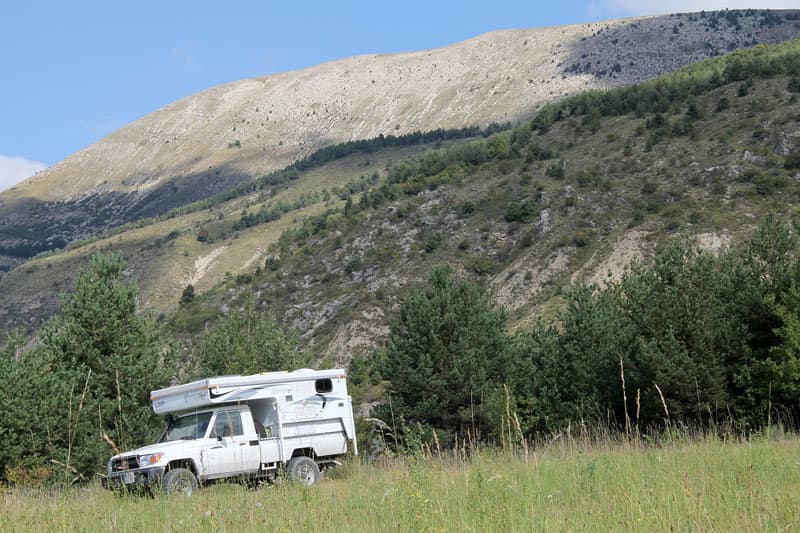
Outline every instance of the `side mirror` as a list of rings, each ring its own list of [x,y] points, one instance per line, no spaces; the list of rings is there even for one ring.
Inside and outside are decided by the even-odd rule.
[[[222,435],[217,435],[216,438],[218,442],[222,442]]]

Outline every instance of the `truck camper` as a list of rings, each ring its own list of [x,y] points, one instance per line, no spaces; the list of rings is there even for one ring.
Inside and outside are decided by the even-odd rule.
[[[319,483],[323,471],[338,464],[338,459],[349,452],[358,454],[351,398],[347,392],[345,369],[319,370],[301,369],[295,371],[267,372],[253,375],[212,377],[151,392],[152,407],[156,414],[166,415],[167,425],[158,442],[111,458],[103,485],[110,489],[131,489],[140,487],[172,493],[190,494],[201,485],[222,479],[233,479],[273,481],[279,475],[287,475],[291,480],[310,485]]]

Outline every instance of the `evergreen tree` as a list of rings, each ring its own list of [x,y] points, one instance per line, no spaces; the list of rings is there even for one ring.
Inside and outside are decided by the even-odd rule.
[[[3,407],[3,415],[0,420],[0,480],[25,485],[35,485],[53,479],[54,465],[49,459],[63,460],[65,456],[60,445],[66,423],[64,416],[68,393],[68,385],[54,372],[54,368],[39,350],[25,351],[23,338],[16,335],[9,338],[5,348],[0,351],[0,403]]]
[[[183,289],[179,304],[183,307],[189,304],[194,301],[195,295],[195,287],[191,284],[189,284]]]
[[[230,311],[205,333],[195,353],[195,374],[199,377],[212,375],[249,374],[270,371],[291,370],[307,366],[311,361],[310,355],[299,350],[296,333],[284,329],[272,315],[256,311],[253,297],[249,295],[245,298],[242,308]]]
[[[114,451],[112,443],[120,450],[144,444],[155,436],[159,424],[150,407],[150,391],[167,385],[175,370],[175,346],[152,317],[136,315],[137,288],[134,282],[125,280],[125,263],[121,256],[96,254],[77,276],[74,292],[61,295],[61,310],[40,329],[40,343],[31,351],[4,362],[10,369],[3,374],[16,382],[3,385],[14,392],[15,420],[26,428],[19,435],[28,446],[12,463],[28,465],[57,465],[72,479],[89,479],[92,473],[101,470]]]
[[[454,278],[449,267],[438,266],[432,270],[427,285],[415,287],[400,308],[399,316],[391,322],[391,331],[386,355],[381,364],[381,373],[390,383],[388,392],[394,414],[402,416],[407,422],[429,424],[435,428],[452,431],[465,430],[472,425],[484,425],[486,421],[481,419],[481,403],[507,383],[513,374],[505,330],[505,313],[492,305],[479,287],[467,281]]]
[[[798,241],[784,224],[768,216],[747,245],[717,254],[702,250],[695,241],[677,238],[658,253],[652,266],[633,265],[620,280],[606,288],[586,287],[571,291],[555,325],[540,322],[516,338],[517,364],[521,371],[517,389],[518,409],[528,430],[552,430],[571,421],[602,418],[622,424],[627,413],[642,427],[663,421],[662,391],[672,419],[702,421],[725,418],[743,426],[757,427],[767,422],[767,408],[779,408],[792,414],[797,414],[796,395],[800,388],[800,290],[800,264],[797,259]],[[620,363],[624,366],[628,405],[623,403]]]

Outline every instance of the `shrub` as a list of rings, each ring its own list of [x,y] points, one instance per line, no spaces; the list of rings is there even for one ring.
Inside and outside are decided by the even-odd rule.
[[[179,303],[181,306],[185,306],[189,304],[194,301],[195,295],[195,288],[191,283],[186,286],[182,292],[181,297]]]
[[[749,93],[749,89],[747,84],[743,83],[738,86],[737,91],[737,96],[739,97],[743,97],[748,95]]]
[[[444,237],[441,233],[437,232],[431,235],[426,239],[425,239],[423,247],[426,253],[431,253],[441,246],[444,241]]]
[[[763,196],[767,196],[786,187],[790,182],[789,178],[782,174],[777,174],[759,173],[754,180],[754,183],[757,193]]]
[[[784,168],[788,170],[795,170],[800,169],[800,150],[795,150],[786,156],[784,163]]]
[[[658,187],[657,183],[649,181],[645,181],[642,186],[642,193],[645,194],[653,194],[658,191]]]
[[[481,255],[475,255],[470,258],[467,263],[468,269],[479,275],[487,275],[493,273],[497,266],[494,260],[489,257]]]
[[[558,163],[560,164],[549,165],[546,170],[545,173],[546,176],[556,179],[564,179],[564,167],[563,162]]]
[[[694,120],[698,120],[703,118],[704,114],[702,110],[699,105],[695,102],[690,102],[690,103],[687,109],[686,115],[688,119]]]
[[[253,275],[249,273],[240,273],[235,276],[235,283],[238,285],[247,284],[252,283],[253,277]]]
[[[540,206],[534,201],[530,200],[526,200],[522,202],[513,202],[508,206],[504,217],[507,222],[528,222],[538,217],[540,213]]]
[[[571,244],[577,247],[584,247],[590,242],[593,232],[587,228],[583,230],[579,230],[574,233],[571,239]]]
[[[476,207],[473,203],[468,201],[464,201],[464,202],[460,204],[458,211],[462,217],[467,217],[475,212]]]

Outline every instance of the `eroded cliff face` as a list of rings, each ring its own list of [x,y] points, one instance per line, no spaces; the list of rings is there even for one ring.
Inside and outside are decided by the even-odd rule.
[[[285,165],[325,145],[376,136],[513,121],[531,116],[543,103],[584,90],[635,83],[737,47],[782,41],[800,34],[800,26],[793,12],[778,19],[753,10],[736,15],[670,15],[541,29],[498,31],[440,49],[410,53],[353,57],[300,70],[218,86],[173,103],[125,127],[0,195],[0,254],[24,258],[135,219],[163,213],[169,209],[211,195]]]

